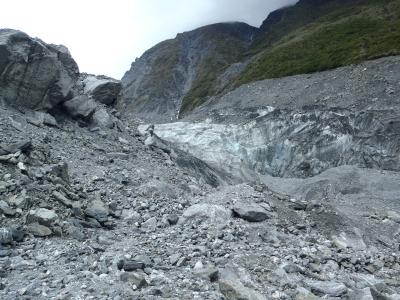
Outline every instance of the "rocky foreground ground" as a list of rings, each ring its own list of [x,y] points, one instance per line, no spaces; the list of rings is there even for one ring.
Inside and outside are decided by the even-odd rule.
[[[112,129],[80,127],[77,122],[67,119],[48,122],[33,122],[31,116],[9,108],[0,108],[0,206],[1,216],[0,277],[0,298],[7,299],[400,299],[400,204],[398,200],[400,181],[397,173],[344,167],[337,168],[310,179],[279,179],[265,176],[260,182],[217,185],[197,169],[184,168],[178,164],[180,154],[150,142],[148,137],[138,135],[136,122],[130,121]]]

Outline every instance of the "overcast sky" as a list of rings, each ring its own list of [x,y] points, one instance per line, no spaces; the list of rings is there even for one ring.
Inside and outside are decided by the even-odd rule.
[[[107,75],[119,79],[130,67],[131,62],[145,51],[162,40],[175,37],[177,33],[190,30],[207,24],[225,21],[243,21],[258,27],[270,12],[280,7],[296,2],[296,0],[112,0],[9,0],[1,2],[0,19],[0,28],[12,28],[21,30],[48,43],[62,44],[68,47],[82,72]]]

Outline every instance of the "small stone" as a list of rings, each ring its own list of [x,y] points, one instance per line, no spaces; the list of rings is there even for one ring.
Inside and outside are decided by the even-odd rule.
[[[363,288],[365,289],[349,291],[348,296],[348,300],[374,300],[374,298],[371,293],[371,289],[369,288]]]
[[[64,205],[69,208],[74,208],[79,206],[79,205],[74,203],[70,200],[65,197],[64,195],[57,191],[54,191],[52,194],[53,196],[56,200]]]
[[[6,245],[11,244],[12,244],[13,240],[13,238],[11,230],[7,228],[0,228],[0,244]]]
[[[27,122],[31,124],[39,127],[45,125],[56,127],[58,126],[58,124],[55,118],[51,115],[47,113],[39,112],[34,112],[33,115],[27,118]]]
[[[180,267],[184,265],[187,259],[186,257],[181,257],[176,264],[177,267]]]
[[[198,261],[194,267],[193,271],[195,275],[199,276],[200,277],[212,281],[210,282],[214,282],[219,279],[218,278],[219,273],[218,269],[214,266],[210,264],[205,266],[203,264],[201,261]]]
[[[13,252],[11,250],[5,249],[0,249],[0,258],[2,258],[6,257],[11,256]],[[0,276],[1,278],[1,274]]]
[[[148,284],[143,275],[140,274],[135,272],[125,272],[127,273],[122,273],[120,276],[120,280],[124,282],[128,282],[134,285],[139,289],[148,285]]]
[[[26,167],[23,162],[18,162],[17,166],[19,169],[20,170],[24,172],[27,170]]]
[[[296,300],[317,300],[320,298],[316,296],[309,291],[304,288],[299,287],[298,289],[297,287],[297,293],[295,299]]]
[[[135,271],[141,269],[141,270],[145,269],[145,264],[142,262],[134,260],[120,260],[117,265],[118,267],[118,269],[122,270],[122,269],[127,272],[130,272]]]
[[[16,211],[13,209],[9,207],[8,203],[3,200],[0,200],[0,213],[1,213],[8,217],[12,217],[16,215]]]
[[[306,210],[307,208],[307,203],[303,202],[296,201],[291,203],[290,203],[289,207],[297,211]]]
[[[169,214],[171,215],[168,215],[167,219],[168,223],[172,226],[177,224],[179,219],[179,217],[178,216],[174,214]]]
[[[19,208],[24,208],[27,206],[28,202],[28,198],[26,195],[26,190],[23,190],[20,195],[14,195],[7,199],[7,201],[11,206]]]
[[[170,261],[171,265],[176,265],[179,260],[182,256],[180,253],[176,253],[170,256]]]
[[[232,300],[266,300],[267,298],[261,294],[254,290],[244,286],[241,282],[239,278],[231,269],[225,269],[220,272],[219,284],[219,288],[221,292],[227,299]]]
[[[389,211],[387,214],[388,218],[394,222],[399,223],[400,225],[400,214],[393,211]]]
[[[157,218],[153,217],[141,224],[142,228],[149,232],[151,231],[155,231],[157,227]]]
[[[347,288],[343,283],[333,282],[335,281],[326,282],[318,281],[320,282],[315,281],[317,282],[309,282],[308,285],[311,289],[312,292],[317,295],[324,296],[339,297],[347,293]]]
[[[14,154],[20,151],[21,152],[26,154],[30,152],[32,149],[32,142],[29,140],[23,140],[23,141],[8,145],[0,145],[0,155],[13,154]]]
[[[286,273],[290,274],[295,273],[302,273],[303,271],[303,269],[297,265],[292,263],[288,263],[283,266],[283,268],[286,272]]]
[[[204,266],[202,262],[200,261],[199,261],[195,264],[194,268],[195,272],[196,270],[200,270],[204,268]]]
[[[120,138],[119,136],[118,141],[123,144],[129,145],[129,142],[125,139],[121,137]]]
[[[99,222],[102,223],[106,222],[108,219],[109,212],[108,208],[103,202],[99,200],[94,200],[88,207],[85,211],[86,215],[95,219]]]
[[[10,228],[11,233],[14,241],[18,242],[22,242],[24,238],[25,234],[25,232],[19,229],[15,228]]]

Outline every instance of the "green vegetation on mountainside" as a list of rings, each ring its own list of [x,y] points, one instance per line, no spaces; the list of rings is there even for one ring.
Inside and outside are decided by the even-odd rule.
[[[313,16],[314,21],[307,25],[285,34],[272,30],[274,37],[268,41],[258,40],[251,52],[261,51],[258,57],[247,68],[237,81],[237,85],[258,80],[321,71],[380,57],[400,54],[400,1],[370,0],[372,1],[362,1],[357,4],[337,6],[335,10],[317,18]],[[297,6],[290,8],[292,16]],[[300,23],[298,15],[294,20],[296,24]],[[293,20],[283,18],[284,22],[289,23]],[[279,29],[292,28],[292,26],[287,25]],[[304,13],[303,8],[298,11]],[[275,41],[281,34],[281,38]],[[269,41],[273,44],[268,46]]]

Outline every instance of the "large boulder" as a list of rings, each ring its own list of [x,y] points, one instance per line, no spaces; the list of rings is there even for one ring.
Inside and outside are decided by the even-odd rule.
[[[29,37],[27,34],[16,30],[8,29],[0,29],[0,96],[7,104],[28,109],[43,110],[51,109],[63,102],[73,97],[73,89],[79,74],[79,69],[66,47],[47,44],[38,39]]]
[[[83,93],[93,98],[97,102],[107,105],[112,105],[117,99],[122,87],[121,82],[112,78],[100,75],[98,76],[82,73],[79,78],[78,84],[82,90]]]
[[[250,222],[260,222],[264,221],[270,217],[268,212],[261,206],[255,203],[251,203],[246,201],[239,201],[237,202],[236,202],[232,210],[236,216]]]
[[[230,210],[220,205],[203,203],[199,204],[196,204],[186,209],[183,214],[180,220],[180,223],[184,223],[187,221],[195,219],[207,221],[213,224],[223,224],[229,221],[231,214]]]

